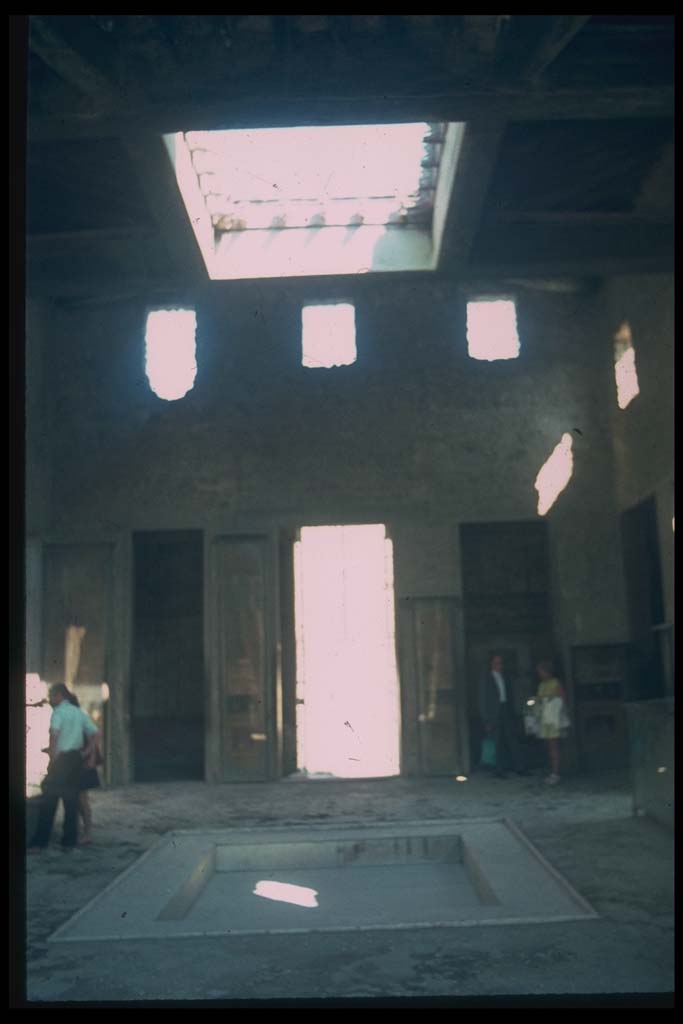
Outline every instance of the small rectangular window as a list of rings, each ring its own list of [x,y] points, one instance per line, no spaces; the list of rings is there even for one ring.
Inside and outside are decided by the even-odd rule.
[[[518,358],[520,345],[517,328],[516,307],[513,299],[500,297],[483,297],[467,302],[467,331],[468,353],[474,359],[490,361]]]
[[[355,315],[354,305],[348,303],[305,305],[302,310],[302,365],[306,367],[330,368],[335,366],[350,365],[356,361]]]
[[[196,315],[194,309],[175,309],[154,310],[148,313],[145,340],[145,368],[151,389],[159,397],[167,401],[180,400],[193,387],[197,371],[196,358]]]

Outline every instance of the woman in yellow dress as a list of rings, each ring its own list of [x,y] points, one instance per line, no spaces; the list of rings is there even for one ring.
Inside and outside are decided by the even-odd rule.
[[[560,753],[559,740],[564,735],[569,724],[565,703],[565,691],[555,675],[551,661],[541,661],[536,668],[540,680],[537,692],[538,737],[547,741],[550,767],[550,775],[545,779],[546,783],[553,785],[560,781]]]

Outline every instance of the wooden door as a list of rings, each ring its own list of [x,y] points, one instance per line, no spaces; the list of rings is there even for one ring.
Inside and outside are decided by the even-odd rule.
[[[131,666],[131,692],[134,774],[136,781],[160,781],[176,779],[201,779],[204,774],[204,670],[203,647],[203,539],[201,531],[148,531],[134,534],[134,621]]]
[[[216,680],[220,721],[221,777],[226,781],[258,781],[269,778],[275,740],[275,727],[269,683],[270,676],[266,634],[267,626],[266,570],[268,546],[265,537],[221,537],[213,543],[216,597]]]
[[[403,688],[402,714],[403,724],[404,770],[426,776],[450,774],[460,770],[462,758],[458,740],[460,724],[456,697],[455,624],[455,602],[447,597],[423,597],[401,601],[400,617],[401,629],[407,634],[402,644],[405,681],[413,680],[412,694],[410,686]]]

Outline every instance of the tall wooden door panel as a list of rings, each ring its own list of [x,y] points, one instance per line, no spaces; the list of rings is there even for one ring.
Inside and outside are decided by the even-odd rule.
[[[270,704],[268,690],[268,661],[266,641],[266,585],[265,574],[267,543],[264,538],[219,538],[214,545],[217,599],[217,680],[221,721],[220,725],[223,777],[226,781],[254,781],[266,779],[269,775],[270,745],[275,738],[270,719]]]
[[[412,676],[415,681],[417,698],[414,710],[417,720],[417,769],[420,775],[439,775],[453,773],[459,769],[458,729],[455,685],[456,681],[454,625],[454,604],[450,598],[414,598],[404,604],[404,610],[409,609],[411,624]]]
[[[135,779],[139,781],[203,778],[204,771],[203,558],[203,538],[200,531],[152,531],[136,533],[134,537],[134,622],[131,664],[131,705]]]

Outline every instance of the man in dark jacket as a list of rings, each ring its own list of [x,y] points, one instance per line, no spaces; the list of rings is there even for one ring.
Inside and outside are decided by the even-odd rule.
[[[503,778],[510,770],[520,772],[520,764],[515,726],[513,695],[509,681],[505,677],[502,657],[496,653],[491,660],[490,670],[483,679],[480,689],[480,712],[486,736],[490,737],[495,741],[496,753],[496,775]]]

